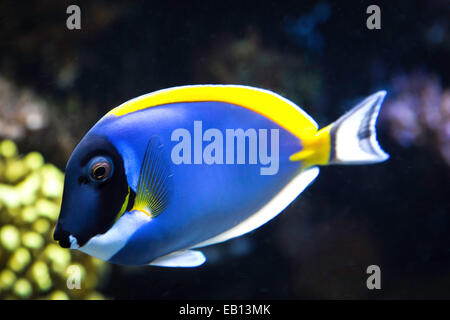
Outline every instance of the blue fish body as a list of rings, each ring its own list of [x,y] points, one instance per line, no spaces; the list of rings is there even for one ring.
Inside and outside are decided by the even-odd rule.
[[[156,216],[149,215],[146,211],[129,204],[128,196],[123,202],[127,209],[115,222],[109,222],[107,231],[92,236],[80,246],[81,235],[67,230],[68,226],[60,228],[58,235],[68,235],[71,247],[117,264],[134,265],[193,266],[201,264],[204,260],[203,255],[191,254],[195,248],[223,241],[248,232],[270,220],[288,205],[318,174],[317,166],[338,161],[339,150],[333,150],[333,139],[342,138],[348,130],[338,120],[336,126],[330,126],[321,132],[302,136],[287,129],[285,125],[272,116],[267,116],[267,112],[259,112],[235,103],[222,101],[186,101],[167,103],[132,111],[120,116],[109,113],[90,130],[77,147],[79,153],[83,152],[84,146],[95,139],[102,139],[114,152],[110,159],[97,162],[107,166],[109,160],[116,169],[115,157],[119,157],[123,163],[123,175],[130,193],[139,194],[139,182],[143,175],[149,141],[156,137],[158,142],[157,151],[161,156],[156,164],[165,167],[170,181],[170,196],[164,197],[164,210]],[[277,132],[278,150],[276,174],[261,174],[261,169],[269,164],[250,163],[250,143],[245,143],[245,162],[238,165],[238,151],[234,150],[232,165],[225,162],[227,155],[223,152],[223,163],[207,164],[202,157],[204,148],[211,142],[202,140],[204,132],[211,128],[224,133],[222,146],[226,145],[226,130],[239,128],[245,130],[267,131],[268,154],[274,151],[270,144],[271,132]],[[190,163],[173,163],[172,152],[180,141],[173,138],[174,131],[181,128],[191,133]],[[372,99],[366,111],[360,115],[355,112],[362,122],[377,116],[382,101]],[[362,159],[366,163],[384,161],[387,157],[376,149],[372,159]],[[294,193],[292,184],[295,179],[302,188]],[[68,167],[74,162],[81,162],[73,155],[69,162]],[[326,163],[317,163],[326,151]],[[61,224],[69,220],[61,213]],[[310,121],[301,113],[302,121]],[[311,121],[311,127],[316,127],[315,122]],[[101,187],[94,192],[101,194]],[[373,139],[369,136],[361,139]],[[71,230],[80,230],[79,226]]]
[[[136,191],[140,166],[145,152],[146,142],[154,135],[159,137],[168,154],[176,142],[171,141],[171,133],[178,128],[192,128],[194,121],[202,120],[203,129],[216,128],[224,132],[228,128],[241,128],[245,130],[252,128],[278,129],[280,136],[280,167],[277,175],[259,175],[260,166],[247,163],[240,165],[210,165],[206,164],[172,165],[174,190],[173,199],[163,214],[140,229],[130,239],[126,246],[113,257],[111,261],[119,263],[123,261],[130,262],[139,257],[141,263],[147,262],[172,251],[195,245],[227,230],[253,213],[282,189],[300,169],[302,163],[289,161],[289,156],[301,150],[301,141],[272,121],[260,115],[238,106],[220,102],[175,103],[147,109],[119,118],[105,118],[94,128],[93,133],[101,135],[107,133],[110,140],[127,159],[136,159],[127,164],[126,171],[130,187]],[[249,147],[246,143],[246,155]]]

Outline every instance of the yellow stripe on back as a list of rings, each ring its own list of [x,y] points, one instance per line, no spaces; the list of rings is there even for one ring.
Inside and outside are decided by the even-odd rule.
[[[174,103],[189,102],[215,101],[229,103],[243,107],[258,113],[268,118],[298,137],[303,139],[316,133],[318,126],[315,121],[295,104],[277,94],[270,91],[251,87],[235,85],[194,85],[177,87],[161,90],[132,99],[115,108],[108,113],[118,116],[122,116],[137,111],[156,106]]]

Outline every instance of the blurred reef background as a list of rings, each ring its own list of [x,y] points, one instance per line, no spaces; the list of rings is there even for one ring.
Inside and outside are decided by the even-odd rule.
[[[1,1],[0,9],[0,299],[38,298],[187,299],[347,299],[450,298],[450,16],[450,4],[447,0],[409,1],[334,1],[242,2],[238,5],[185,2],[96,0],[76,3],[43,0],[39,1]],[[82,254],[59,248],[51,237],[61,196],[64,166],[74,147],[91,126],[110,109],[133,97],[166,87],[202,83],[244,84],[272,90],[299,104],[321,125],[328,125],[364,97],[380,89],[388,91],[378,126],[380,143],[391,156],[390,160],[379,165],[323,168],[318,179],[278,217],[258,230],[243,237],[205,249],[207,264],[195,269],[132,268],[109,265]],[[382,290],[369,291],[366,287],[366,267],[379,264],[382,274]],[[72,3],[81,7],[81,30],[68,30],[66,9]],[[366,9],[372,3],[381,7],[381,30],[368,30]],[[68,269],[73,265],[82,268],[84,276],[80,290],[67,290]]]
[[[0,141],[0,299],[103,299],[102,295],[94,290],[99,280],[107,270],[106,264],[99,260],[82,254],[78,252],[73,253],[62,248],[53,241],[53,227],[58,217],[63,187],[64,175],[59,169],[52,165],[44,162],[42,155],[35,151],[19,157],[16,145],[10,140]],[[78,289],[68,289],[75,288],[74,275],[79,277],[80,284]]]

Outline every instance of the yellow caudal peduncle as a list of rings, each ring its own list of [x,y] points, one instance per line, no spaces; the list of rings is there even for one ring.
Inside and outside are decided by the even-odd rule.
[[[303,161],[302,169],[317,165],[324,165],[328,164],[330,156],[331,144],[330,132],[331,126],[328,126],[310,135],[306,135],[302,137],[303,150],[290,156],[290,161]]]

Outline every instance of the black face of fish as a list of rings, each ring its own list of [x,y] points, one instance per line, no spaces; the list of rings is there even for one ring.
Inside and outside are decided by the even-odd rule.
[[[113,145],[105,138],[88,134],[77,146],[69,160],[66,169],[62,206],[58,222],[54,234],[54,239],[58,241],[62,247],[69,247],[75,239],[78,246],[83,246],[88,240],[96,235],[104,233],[111,227],[122,207],[128,192],[128,187],[124,170],[123,160]]]

